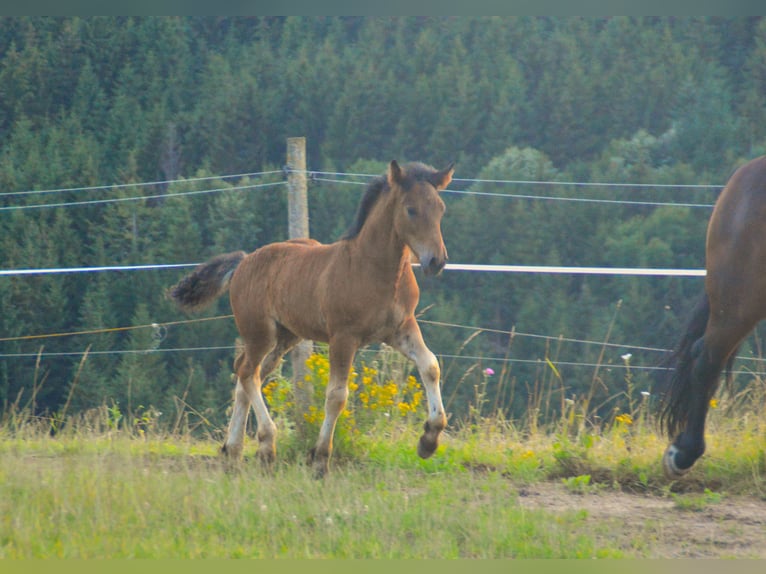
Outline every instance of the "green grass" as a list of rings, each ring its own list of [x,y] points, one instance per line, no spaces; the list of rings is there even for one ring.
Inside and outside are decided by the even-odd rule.
[[[289,387],[272,386],[269,398],[278,428],[278,462],[271,472],[263,471],[251,458],[256,448],[251,433],[242,464],[226,464],[218,455],[221,429],[207,428],[203,434],[177,423],[163,429],[150,408],[140,416],[125,416],[115,405],[67,417],[38,418],[15,406],[5,410],[0,421],[0,558],[497,558],[605,558],[640,557],[651,553],[651,534],[630,531],[630,544],[619,546],[608,524],[593,523],[585,511],[543,512],[520,505],[520,493],[548,481],[574,495],[597,496],[608,489],[672,498],[676,510],[702,510],[732,494],[766,499],[766,415],[762,409],[766,390],[762,381],[748,397],[723,399],[708,415],[707,452],[683,480],[668,482],[662,474],[660,460],[668,439],[658,436],[645,405],[596,424],[586,402],[570,402],[558,419],[542,420],[530,414],[522,421],[510,421],[472,406],[469,419],[451,423],[434,457],[423,461],[415,455],[424,409],[392,407],[392,400],[410,396],[409,379],[391,386],[398,375],[384,360],[384,371],[364,371],[358,379],[366,390],[379,375],[387,392],[361,404],[361,390],[353,396],[348,416],[339,420],[330,475],[322,482],[313,478],[304,455],[315,439],[319,418],[312,415],[300,426]],[[314,387],[316,404],[321,404],[322,380],[317,377]]]
[[[519,508],[514,484],[497,472],[474,473],[444,458],[430,462],[383,460],[338,465],[328,480],[316,481],[304,465],[280,463],[272,473],[261,472],[251,460],[231,469],[207,454],[193,454],[189,446],[179,450],[173,440],[155,442],[126,437],[108,439],[85,439],[38,439],[27,444],[5,440],[0,455],[0,558],[202,558],[225,557],[294,558],[473,558],[496,557],[554,558],[618,557],[619,551],[598,546],[579,528],[585,516],[576,512],[552,518]]]
[[[691,494],[681,495],[673,493],[672,496],[675,508],[681,510],[698,511],[702,511],[710,505],[720,503],[722,499],[722,495],[706,488],[702,494]]]

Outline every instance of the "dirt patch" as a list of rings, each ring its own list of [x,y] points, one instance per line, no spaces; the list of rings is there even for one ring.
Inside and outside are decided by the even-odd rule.
[[[592,527],[591,533],[606,545],[619,548],[628,556],[650,558],[766,558],[766,501],[754,498],[723,495],[707,501],[698,494],[696,500],[680,494],[678,498],[635,494],[603,489],[583,494],[574,493],[564,485],[555,482],[524,487],[519,490],[519,504],[524,508],[545,510],[550,512],[585,511],[587,524]]]

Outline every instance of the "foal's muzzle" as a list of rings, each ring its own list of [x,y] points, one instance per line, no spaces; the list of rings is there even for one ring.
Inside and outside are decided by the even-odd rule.
[[[441,273],[447,262],[446,258],[441,258],[433,257],[426,263],[421,262],[421,265],[426,276],[435,276]]]

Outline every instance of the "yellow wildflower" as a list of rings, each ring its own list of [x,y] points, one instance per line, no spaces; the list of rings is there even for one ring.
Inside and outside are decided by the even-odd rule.
[[[619,415],[615,416],[615,421],[619,423],[627,425],[631,425],[633,422],[632,416],[630,414],[624,413]]]

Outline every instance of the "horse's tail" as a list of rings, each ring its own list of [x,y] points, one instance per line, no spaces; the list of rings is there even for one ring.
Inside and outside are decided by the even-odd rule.
[[[201,309],[208,305],[215,299],[227,291],[234,271],[246,255],[243,250],[219,255],[197,266],[191,273],[184,277],[175,285],[168,290],[167,295],[183,309],[189,311]]]
[[[661,363],[668,375],[662,376],[658,393],[661,407],[659,420],[660,424],[660,430],[673,437],[684,428],[691,405],[693,393],[692,386],[694,360],[702,351],[701,347],[695,345],[702,337],[706,328],[710,312],[709,298],[704,294],[695,307],[687,324],[686,329],[674,351]]]

